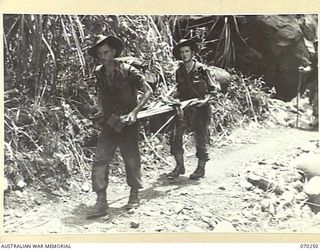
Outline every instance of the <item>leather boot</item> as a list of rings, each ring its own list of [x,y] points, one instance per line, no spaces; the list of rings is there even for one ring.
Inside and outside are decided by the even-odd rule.
[[[174,179],[178,177],[180,174],[184,174],[185,173],[184,162],[183,154],[176,154],[178,155],[174,155],[175,160],[176,162],[176,166],[174,170],[172,172],[168,173],[167,177],[170,179]]]
[[[205,169],[206,161],[200,160],[199,158],[198,163],[198,165],[195,171],[190,175],[190,179],[195,180],[199,179],[200,178],[204,177],[205,173]]]
[[[89,217],[94,217],[103,216],[107,214],[107,210],[108,206],[106,196],[106,190],[101,190],[96,192],[97,194],[97,199],[96,203],[93,207],[89,212]]]
[[[135,208],[139,206],[139,199],[138,194],[139,196],[139,190],[134,188],[131,188],[130,193],[130,195],[128,203],[126,207],[127,211],[128,210]]]

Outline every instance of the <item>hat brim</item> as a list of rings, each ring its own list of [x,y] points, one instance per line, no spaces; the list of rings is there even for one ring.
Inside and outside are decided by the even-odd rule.
[[[190,47],[192,51],[197,52],[197,46],[194,40],[190,39],[186,40],[180,42],[175,46],[173,50],[173,54],[176,59],[181,60],[180,52],[179,51],[181,47],[189,46]]]
[[[116,50],[115,58],[119,57],[124,47],[123,42],[118,38],[113,36],[109,36],[98,42],[88,50],[89,55],[95,58],[98,58],[97,49],[103,45],[106,44],[110,45],[110,46]]]

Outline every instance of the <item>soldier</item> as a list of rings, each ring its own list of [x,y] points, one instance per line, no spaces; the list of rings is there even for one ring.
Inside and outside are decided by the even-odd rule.
[[[140,154],[138,146],[138,133],[137,114],[143,107],[152,94],[152,90],[138,70],[131,66],[116,59],[122,51],[124,46],[122,41],[118,37],[100,35],[95,45],[90,48],[88,52],[91,56],[100,60],[102,65],[98,66],[95,71],[98,94],[102,107],[104,120],[108,124],[104,124],[98,138],[96,153],[92,171],[92,184],[93,190],[97,195],[97,201],[93,208],[90,212],[90,216],[100,216],[105,215],[108,207],[106,190],[108,186],[110,163],[112,160],[116,149],[118,146],[125,164],[127,184],[131,187],[129,201],[127,205],[127,210],[139,205],[138,191],[142,186],[140,172]],[[112,117],[121,117],[121,122],[127,124],[120,131],[108,125]],[[137,101],[137,89],[143,92],[141,99]]]
[[[196,180],[204,176],[206,163],[209,159],[207,151],[207,147],[209,140],[209,126],[211,119],[211,108],[209,102],[208,102],[212,96],[213,91],[221,87],[214,81],[207,66],[195,60],[194,57],[197,51],[197,47],[194,41],[190,39],[187,40],[183,39],[177,44],[173,50],[173,54],[175,58],[182,61],[176,71],[177,93],[177,98],[182,101],[194,98],[198,98],[197,104],[190,107],[184,111],[184,115],[180,115],[176,118],[170,140],[171,149],[171,153],[174,157],[176,162],[176,166],[172,172],[167,175],[169,179],[175,179],[181,174],[185,174],[184,160],[183,139],[183,135],[187,128],[190,127],[194,130],[196,142],[196,156],[198,159],[197,169],[190,175],[190,179]]]

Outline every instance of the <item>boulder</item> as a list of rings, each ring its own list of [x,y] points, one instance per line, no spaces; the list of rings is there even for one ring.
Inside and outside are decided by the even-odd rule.
[[[314,154],[311,153],[307,154],[303,154],[298,157],[293,161],[292,161],[291,165],[297,169],[300,170],[304,173],[308,180],[315,176],[320,176],[320,154]]]
[[[279,195],[283,194],[284,191],[283,188],[282,188],[272,181],[265,178],[264,177],[253,174],[249,174],[247,177],[247,181],[251,183],[253,185],[266,192],[272,191]]]
[[[309,182],[305,185],[305,191],[308,196],[308,201],[313,204],[310,204],[310,205],[313,211],[318,212],[320,211],[320,176],[314,176],[316,177],[312,177]]]
[[[134,228],[135,229],[139,228],[140,224],[138,221],[132,221],[130,224],[130,228]]]
[[[295,15],[265,15],[261,16],[255,16],[248,18],[248,24],[244,26],[244,35],[249,37],[247,41],[250,47],[257,51],[261,54],[261,58],[257,58],[254,66],[252,60],[246,65],[241,65],[242,61],[239,61],[239,65],[240,69],[244,67],[253,73],[260,75],[264,75],[264,78],[269,85],[275,87],[277,92],[276,97],[285,101],[289,101],[296,96],[299,79],[298,67],[301,65],[306,66],[311,63],[310,55],[304,41],[304,35],[300,28],[298,21]]]
[[[298,21],[301,30],[303,33],[305,38],[308,40],[313,42],[314,41],[317,39],[317,28],[318,16],[314,14],[310,15],[309,14],[301,16]]]
[[[213,66],[210,66],[210,72],[211,74],[218,83],[220,84],[221,90],[223,93],[226,92],[227,89],[229,85],[231,79],[231,75],[225,70],[221,68]]]

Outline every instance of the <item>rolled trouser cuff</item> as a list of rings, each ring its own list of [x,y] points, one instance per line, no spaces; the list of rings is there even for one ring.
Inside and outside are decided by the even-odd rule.
[[[204,148],[197,147],[196,150],[196,157],[200,160],[202,160],[206,162],[210,160],[209,155],[207,152],[207,150],[208,149]]]
[[[106,175],[107,170],[104,164],[95,163],[92,170],[92,189],[94,192],[98,192],[107,188],[108,184],[108,178],[107,173]]]

